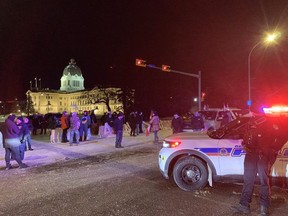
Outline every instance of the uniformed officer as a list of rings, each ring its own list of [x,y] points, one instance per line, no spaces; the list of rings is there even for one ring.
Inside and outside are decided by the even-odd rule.
[[[233,212],[238,213],[242,213],[246,214],[250,213],[250,204],[252,200],[252,196],[253,192],[255,179],[258,173],[260,181],[260,215],[268,215],[271,200],[270,195],[270,189],[269,176],[271,168],[275,161],[279,150],[283,147],[287,140],[287,138],[283,136],[283,130],[282,133],[279,124],[275,119],[264,117],[256,120],[252,119],[247,131],[244,136],[242,144],[246,152],[244,163],[244,182],[241,196],[240,201],[238,205],[232,207]]]

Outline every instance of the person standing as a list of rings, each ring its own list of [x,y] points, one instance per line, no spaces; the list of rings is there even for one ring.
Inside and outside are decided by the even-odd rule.
[[[24,168],[28,167],[24,162],[23,164],[20,153],[20,149],[21,143],[19,138],[20,130],[17,126],[15,122],[16,122],[16,117],[13,113],[7,117],[7,118],[4,123],[3,132],[4,142],[5,154],[6,170],[12,169],[13,168],[10,162],[11,160],[11,156],[13,155],[20,168]]]
[[[241,196],[239,204],[231,207],[232,211],[235,213],[239,213],[246,214],[250,213],[250,204],[252,201],[252,197],[254,186],[255,179],[258,173],[260,181],[260,215],[262,216],[269,215],[269,209],[271,202],[271,195],[269,177],[272,165],[273,165],[276,159],[278,152],[283,146],[287,141],[287,132],[282,131],[282,127],[279,127],[279,123],[266,119],[268,118],[264,118],[259,121],[258,125],[251,121],[247,130],[244,136],[242,144],[246,152],[244,163],[244,177],[243,175],[244,182]]]
[[[138,113],[139,121],[139,133],[143,133],[143,113],[141,111]]]
[[[77,112],[72,112],[70,119],[70,133],[69,144],[72,145],[74,137],[74,135],[75,133],[76,143],[79,144],[79,132],[80,124],[80,120],[76,113]]]
[[[89,128],[91,123],[90,116],[89,116],[87,111],[84,111],[83,116],[81,118],[80,128],[79,130],[80,134],[80,138],[79,141],[86,141],[88,133],[88,128]],[[84,139],[83,137],[84,134]]]
[[[60,138],[60,134],[62,134],[61,121],[61,116],[60,119],[57,115],[56,117],[56,121],[55,136],[55,141],[56,143],[60,143],[61,139]]]
[[[192,117],[191,120],[192,129],[196,131],[202,131],[200,130],[204,129],[204,122],[203,118],[200,113],[196,111]]]
[[[69,123],[68,116],[66,111],[63,111],[61,118],[61,122],[62,134],[62,138],[61,142],[64,143],[68,142],[67,136],[67,132],[69,127]]]
[[[119,113],[117,117],[116,119],[115,117],[114,126],[114,130],[116,134],[115,148],[122,148],[124,147],[120,144],[122,144],[123,134],[124,117],[123,113]]]
[[[150,119],[149,123],[151,126],[151,131],[153,132],[154,136],[154,144],[158,144],[159,139],[158,134],[159,129],[160,131],[160,120],[158,115],[156,111],[151,111],[151,121]]]
[[[183,120],[181,116],[177,113],[175,113],[172,120],[171,125],[173,132],[173,134],[176,133],[182,132],[183,128]]]
[[[56,120],[56,116],[52,114],[49,114],[48,121],[48,128],[50,131],[50,143],[56,143],[56,132],[55,134],[57,122]]]
[[[90,117],[91,122],[90,126],[90,130],[91,134],[96,134],[97,120],[94,110],[91,110]]]
[[[33,126],[30,120],[26,117],[24,117],[24,122],[27,126],[28,128],[28,132],[30,132],[26,134],[26,142],[25,150],[26,152],[27,148],[28,145],[28,149],[31,151],[35,150],[32,148],[31,141],[31,135],[33,130]]]
[[[130,127],[130,136],[136,136],[136,125],[137,127],[136,122],[136,117],[134,112],[131,112],[128,119],[128,123]]]

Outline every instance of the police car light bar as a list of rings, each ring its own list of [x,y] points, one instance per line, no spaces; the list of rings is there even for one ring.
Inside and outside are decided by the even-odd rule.
[[[288,106],[273,106],[269,108],[263,108],[264,113],[267,114],[284,114],[286,113],[287,115],[288,111]]]

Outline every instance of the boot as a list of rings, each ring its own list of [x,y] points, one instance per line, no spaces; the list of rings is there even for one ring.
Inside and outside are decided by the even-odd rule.
[[[269,215],[269,208],[263,205],[261,205],[260,208],[260,215],[263,216]]]
[[[240,202],[239,204],[231,207],[231,210],[235,213],[245,214],[249,214],[250,212],[250,207],[248,206],[241,205]]]
[[[88,136],[84,136],[84,141],[86,141],[87,137]]]
[[[82,136],[80,136],[79,141],[82,141]]]

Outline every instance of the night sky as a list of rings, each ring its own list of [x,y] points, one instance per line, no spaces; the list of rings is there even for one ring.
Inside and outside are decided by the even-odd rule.
[[[149,63],[160,67],[164,64],[170,65],[172,69],[195,74],[202,70],[202,90],[207,95],[204,102],[213,107],[221,107],[224,103],[242,108],[246,107],[246,101],[248,97],[248,73],[247,67],[248,55],[253,46],[260,41],[265,32],[276,30],[282,31],[281,40],[275,45],[267,47],[260,45],[252,52],[251,59],[252,100],[254,105],[276,102],[288,102],[288,39],[287,35],[288,25],[288,0],[170,0],[156,0],[150,1],[126,0],[0,0],[0,100],[23,99],[29,87],[29,81],[37,77],[42,79],[42,88],[59,89],[63,69],[68,65],[70,58],[74,58],[81,69],[85,80],[85,88],[92,88],[96,85],[136,88],[136,109],[141,110],[154,108],[164,115],[177,111],[182,112],[188,111],[194,97],[198,94],[197,79],[173,73],[166,73],[159,70],[135,67],[135,58],[145,59]]]

